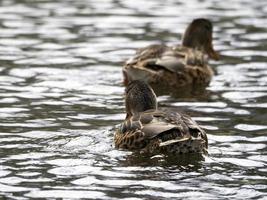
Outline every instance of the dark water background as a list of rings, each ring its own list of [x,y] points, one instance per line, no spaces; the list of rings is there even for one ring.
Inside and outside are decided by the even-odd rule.
[[[0,196],[10,199],[61,199],[89,198],[111,199],[267,199],[267,38],[267,0],[228,0],[224,1],[214,0],[205,1],[197,0],[188,1],[166,0],[162,1],[150,0],[1,0],[0,7]],[[185,28],[190,21],[198,17],[207,17],[214,22],[214,44],[222,56],[222,61],[210,63],[217,72],[208,89],[208,95],[196,98],[183,98],[167,96],[159,96],[159,106],[185,110],[208,131],[210,156],[204,160],[184,157],[179,160],[160,156],[147,158],[124,151],[113,150],[113,134],[109,130],[124,118],[123,92],[121,69],[122,63],[133,54],[135,49],[157,42],[178,43]]]

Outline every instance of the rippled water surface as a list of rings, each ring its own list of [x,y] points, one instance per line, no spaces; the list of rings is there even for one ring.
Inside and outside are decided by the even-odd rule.
[[[112,0],[1,0],[0,5],[0,176],[0,196],[12,199],[54,199],[58,198],[73,199],[166,199],[267,199],[267,58],[267,2],[263,0],[194,1]],[[217,72],[205,96],[190,98],[159,96],[160,107],[168,107],[188,113],[207,130],[209,139],[209,156],[204,159],[183,157],[179,159],[160,156],[148,157],[137,155],[130,152],[115,150],[113,146],[113,134],[110,130],[124,118],[123,92],[121,69],[123,62],[133,54],[136,48],[159,42],[177,45],[187,24],[196,17],[209,17],[214,23],[214,44],[222,56],[221,62],[210,62]]]

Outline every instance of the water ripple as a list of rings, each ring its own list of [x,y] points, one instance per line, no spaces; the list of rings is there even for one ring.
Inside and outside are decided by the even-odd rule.
[[[198,0],[182,1],[169,0],[165,1],[143,0],[137,2],[129,0],[105,1],[79,0],[75,1],[45,0],[28,1],[24,0],[2,0],[0,10],[1,25],[0,30],[0,88],[1,92],[0,103],[0,191],[2,198],[15,199],[61,199],[167,199],[266,199],[267,138],[266,133],[267,68],[266,59],[267,52],[266,17],[267,8],[265,1],[238,0],[234,1],[202,1]],[[119,124],[125,117],[121,65],[139,48],[154,43],[166,42],[171,45],[180,43],[184,30],[189,22],[195,17],[208,17],[214,22],[214,44],[221,56],[221,61],[211,61],[215,75],[205,95],[201,96],[182,98],[167,95],[159,97],[159,106],[190,114],[207,132],[209,140],[209,157],[177,157],[158,155],[151,157],[114,149],[113,140],[114,125]]]

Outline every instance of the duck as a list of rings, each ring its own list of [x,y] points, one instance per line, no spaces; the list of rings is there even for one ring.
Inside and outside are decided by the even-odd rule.
[[[189,91],[191,93],[198,89],[204,88],[208,86],[214,73],[212,69],[208,64],[209,57],[214,60],[219,60],[220,56],[213,48],[212,39],[213,26],[210,20],[203,18],[197,18],[192,21],[187,28],[184,33],[181,45],[169,46],[162,44],[153,44],[137,50],[135,55],[126,62],[123,67],[123,78],[124,86],[134,80],[142,80],[150,84],[154,90],[158,90],[158,88],[167,89],[165,90],[174,92]]]
[[[176,155],[181,154],[190,153],[207,154],[208,144],[208,139],[204,130],[189,116],[185,114],[169,110],[159,109],[157,103],[157,98],[155,93],[151,87],[145,82],[141,80],[135,80],[128,84],[125,90],[125,104],[126,116],[124,120],[115,131],[114,138],[115,148],[146,153],[159,153]]]

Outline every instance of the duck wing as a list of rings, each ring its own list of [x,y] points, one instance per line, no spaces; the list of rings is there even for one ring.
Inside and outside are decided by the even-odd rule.
[[[204,130],[190,117],[186,115],[177,112],[165,111],[160,111],[151,111],[142,113],[141,117],[141,121],[142,127],[141,131],[144,132],[146,138],[150,138],[149,139],[157,137],[162,141],[161,144],[163,146],[182,142],[188,140],[196,141],[198,143],[202,143],[202,141],[206,143],[206,148],[208,142],[206,134]],[[148,117],[150,120],[145,121]]]
[[[158,58],[159,58],[164,51],[169,48],[165,45],[161,44],[153,44],[155,45],[150,45],[144,48],[141,48],[137,50],[135,56],[126,61],[126,65],[136,65],[136,64],[144,61],[145,60],[153,59]]]
[[[169,49],[163,53],[160,58],[159,58],[155,60],[155,65],[161,66],[163,68],[169,71],[177,73],[183,71],[186,65],[185,60],[185,55],[181,54],[180,53],[173,50],[173,49]]]
[[[172,48],[162,44],[156,44],[148,46],[148,47],[137,50],[136,54],[133,58],[129,59],[126,63],[126,66],[131,66],[137,68],[145,68],[151,70],[157,71],[161,69],[164,69],[172,72],[176,72],[179,71],[185,67],[184,61],[185,59],[184,58],[185,54],[175,50]]]
[[[175,130],[175,132],[183,133],[186,132],[186,127],[183,125],[181,116],[177,113],[174,112],[170,114],[171,113],[166,113],[163,111],[155,110],[157,111],[147,111],[142,113],[140,121],[141,121],[142,127],[141,131],[144,132],[146,138],[150,139],[155,137],[162,133],[167,132],[171,130]]]
[[[178,128],[174,125],[162,122],[156,122],[148,124],[147,124],[140,130],[145,133],[145,137],[149,139],[151,139],[157,136],[162,133],[173,129],[177,129]]]

